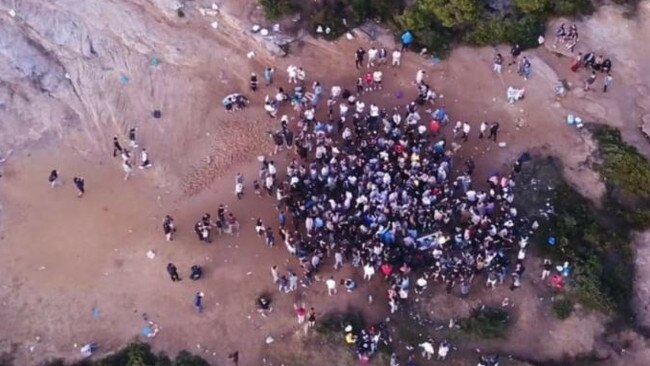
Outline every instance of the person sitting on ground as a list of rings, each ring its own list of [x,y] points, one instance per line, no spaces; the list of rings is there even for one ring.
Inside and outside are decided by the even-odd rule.
[[[193,265],[191,268],[191,273],[190,278],[193,280],[197,280],[201,278],[202,274],[202,269],[201,267],[197,265]]]

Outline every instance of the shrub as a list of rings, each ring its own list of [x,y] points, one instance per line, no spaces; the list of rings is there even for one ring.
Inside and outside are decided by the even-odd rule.
[[[591,0],[556,0],[553,11],[553,15],[564,16],[569,16],[584,15],[591,14],[594,10],[593,4]]]
[[[559,319],[563,320],[568,318],[572,314],[573,310],[573,302],[569,299],[565,297],[561,297],[556,299],[552,306],[553,312],[555,316]]]
[[[552,5],[552,0],[513,0],[513,3],[516,8],[525,13],[546,13],[551,9]]]
[[[259,2],[262,7],[267,18],[273,20],[281,17],[285,15],[289,14],[295,10],[295,6],[291,0],[259,0]]]
[[[482,338],[500,338],[504,336],[511,322],[509,313],[501,308],[481,306],[473,309],[469,318],[462,320],[460,323],[462,330],[472,335]]]
[[[345,327],[350,325],[357,330],[365,327],[365,323],[361,314],[355,311],[350,311],[343,313],[330,313],[325,315],[316,325],[315,330],[322,335],[342,335]]]

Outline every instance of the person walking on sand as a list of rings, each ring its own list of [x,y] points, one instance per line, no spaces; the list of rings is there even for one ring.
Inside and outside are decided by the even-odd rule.
[[[205,295],[201,292],[196,292],[196,293],[194,297],[194,306],[197,312],[200,313],[202,312],[203,308],[202,303],[202,299],[204,296]]]
[[[277,265],[273,265],[271,268],[271,272],[273,283],[276,284],[278,283],[280,277],[279,274]]]
[[[147,151],[144,147],[141,151],[140,158],[141,156],[141,163],[139,167],[141,169],[147,169],[152,167],[152,164],[149,158],[149,156]]]
[[[83,177],[74,177],[73,180],[73,182],[78,192],[78,195],[76,195],[80,198],[84,195],[85,191],[85,181]]]
[[[132,172],[133,169],[130,161],[128,160],[123,160],[123,165],[122,163],[123,170],[125,173],[124,180],[126,181],[131,176]]]
[[[493,140],[493,142],[496,142],[499,128],[499,123],[497,122],[495,122],[491,124],[488,138]]]
[[[316,323],[316,313],[314,307],[311,307],[308,313],[307,318],[307,324],[305,328],[305,333],[306,335],[309,329],[314,327]]]
[[[596,72],[597,71],[592,71],[591,75],[588,78],[585,82],[584,91],[588,91],[591,89],[591,85],[593,85],[597,77]]]
[[[611,73],[608,73],[604,79],[603,91],[605,94],[610,86],[611,86],[613,79],[611,75]]]
[[[297,304],[293,304],[295,313],[296,313],[298,324],[301,325],[304,323],[307,311],[306,310],[304,303],[303,304],[299,306]]]
[[[377,61],[378,57],[378,52],[377,48],[373,46],[368,51],[368,59],[367,68],[375,67],[375,62]]]
[[[115,157],[118,155],[118,151],[121,154],[123,150],[123,149],[120,144],[117,136],[114,136],[113,139],[113,157]]]
[[[487,122],[483,121],[482,123],[481,121],[480,128],[479,139],[483,139],[486,131],[487,131],[488,127],[488,126]]]
[[[166,215],[163,220],[163,230],[167,241],[172,241],[173,239],[173,235],[176,230],[174,221],[172,217],[168,215]]]
[[[181,279],[177,271],[177,267],[172,263],[168,263],[167,267],[167,271],[169,274],[171,278],[172,282],[181,281]]]
[[[48,178],[48,182],[50,183],[51,187],[51,188],[55,188],[57,186],[61,184],[58,171],[56,170],[52,170]]]

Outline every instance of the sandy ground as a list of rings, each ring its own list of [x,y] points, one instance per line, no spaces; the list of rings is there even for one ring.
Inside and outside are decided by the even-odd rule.
[[[239,23],[252,8],[249,2],[238,8],[233,1],[222,2],[217,32],[193,7],[179,20],[164,0],[146,3],[117,1],[101,5],[60,0],[44,3],[0,1],[0,7],[19,9],[17,20],[3,12],[0,18],[1,57],[8,61],[0,88],[2,99],[1,151],[14,150],[0,180],[1,217],[0,266],[0,352],[10,352],[18,364],[33,364],[50,357],[76,358],[79,344],[96,340],[107,353],[136,337],[145,323],[143,314],[160,326],[160,334],[150,341],[154,348],[172,353],[187,348],[216,363],[224,361],[226,353],[239,348],[243,365],[258,365],[265,354],[265,337],[296,339],[298,330],[290,305],[299,300],[316,307],[320,314],[352,305],[362,307],[370,322],[384,318],[387,308],[382,300],[367,306],[367,294],[382,299],[380,280],[353,293],[327,297],[322,282],[307,291],[289,295],[275,294],[269,270],[272,265],[298,270],[283,248],[268,249],[253,233],[251,218],[261,216],[265,222],[276,223],[271,199],[248,196],[238,202],[232,194],[234,172],[242,171],[250,183],[257,172],[256,155],[270,152],[270,141],[264,132],[276,126],[261,110],[261,99],[273,88],[259,90],[247,112],[229,115],[222,113],[220,98],[234,90],[245,91],[248,73],[270,63],[277,68],[276,81],[282,85],[287,64],[304,66],[310,79],[352,87],[357,76],[351,61],[354,48],[370,43],[360,35],[355,41],[342,40],[331,43],[304,38],[288,58],[277,59],[262,51]],[[430,84],[445,97],[436,102],[449,108],[452,118],[471,121],[473,137],[459,150],[459,157],[472,156],[480,164],[476,177],[483,177],[530,149],[560,156],[565,165],[565,173],[582,192],[595,199],[604,187],[587,165],[594,146],[588,135],[562,122],[571,111],[590,121],[605,121],[621,128],[626,138],[648,155],[650,147],[637,129],[648,108],[648,64],[650,49],[636,40],[648,29],[648,1],[642,3],[640,18],[628,19],[616,8],[609,7],[579,24],[584,45],[605,52],[614,59],[614,85],[610,94],[580,92],[584,75],[569,72],[570,59],[557,57],[543,48],[527,53],[533,63],[533,78],[526,82],[509,70],[499,77],[491,72],[492,48],[455,50],[448,60],[436,65],[417,55],[407,54],[401,69],[384,69],[386,89],[363,97],[389,106],[403,103],[416,93],[411,85],[417,69],[426,68]],[[515,341],[507,351],[529,359],[544,359],[590,351],[603,328],[604,319],[585,313],[564,322],[552,322],[532,290],[520,293],[514,304],[525,311],[519,314]],[[139,140],[151,152],[155,167],[124,182],[118,162],[109,156],[110,137],[124,134],[131,125],[139,127]],[[210,246],[197,242],[191,227],[204,211],[214,214],[219,203],[227,204],[243,224],[241,238],[219,237]],[[500,141],[508,142],[505,149],[475,138],[481,120],[501,121]],[[185,278],[192,263],[204,266],[205,279],[172,283],[164,270],[167,262],[174,261]],[[42,45],[40,56],[47,72],[32,74],[15,63],[29,56],[34,43]],[[274,313],[264,319],[254,311],[254,297],[265,290],[274,293]],[[177,241],[166,243],[159,228],[163,214],[173,215],[180,229]],[[527,332],[542,320],[547,324],[557,347],[529,348],[540,343],[541,333]],[[578,87],[560,102],[554,99],[552,88],[563,77]],[[526,99],[512,106],[505,102],[505,88],[526,86]],[[71,182],[74,174],[86,177],[87,196],[77,200]],[[60,169],[65,185],[51,190],[45,179],[52,168]],[[195,291],[205,291],[205,312],[196,315],[191,304]],[[48,27],[68,26],[76,21],[67,38],[48,31]],[[434,303],[468,309],[442,297],[434,297]],[[643,353],[619,361],[630,366],[643,359]],[[400,88],[408,95],[404,100],[396,100],[392,93]],[[151,118],[153,108],[163,111],[163,119]],[[244,54],[254,48],[258,55],[250,61]],[[150,66],[154,55],[162,60],[160,66]],[[119,83],[120,74],[128,75],[128,84]],[[154,260],[146,257],[148,249],[156,252]],[[634,343],[643,349],[645,341],[637,338]],[[573,337],[575,329],[582,329],[581,337]],[[124,25],[108,32],[110,24]],[[646,287],[647,275],[637,282]],[[205,0],[192,6],[210,6]],[[276,157],[281,165],[287,156]]]

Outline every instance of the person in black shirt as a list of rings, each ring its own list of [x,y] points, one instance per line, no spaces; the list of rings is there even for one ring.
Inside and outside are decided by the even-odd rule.
[[[358,69],[363,66],[363,62],[366,51],[362,48],[361,47],[357,49],[355,53],[355,67]]]
[[[167,268],[167,270],[173,282],[180,281],[181,281],[181,279],[177,271],[177,267],[172,263],[168,263]]]
[[[80,198],[84,195],[85,191],[85,182],[83,177],[74,177],[73,180],[74,184],[78,191],[78,197]]]

